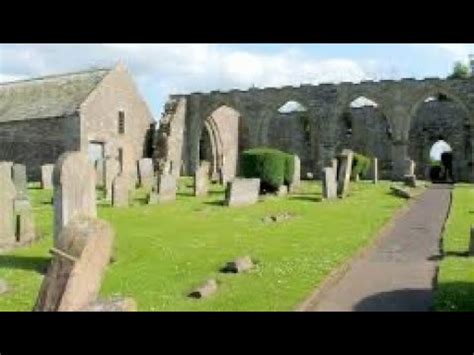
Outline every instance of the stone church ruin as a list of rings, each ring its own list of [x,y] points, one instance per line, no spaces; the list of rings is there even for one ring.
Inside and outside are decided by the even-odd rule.
[[[203,160],[211,163],[211,179],[226,182],[239,175],[239,157],[242,151],[251,148],[265,146],[275,148],[298,155],[301,160],[301,177],[311,175],[320,179],[323,168],[332,166],[332,160],[346,148],[377,159],[379,168],[379,178],[385,179],[402,180],[404,176],[404,160],[411,159],[415,162],[417,179],[429,179],[429,150],[441,135],[452,147],[452,173],[456,181],[474,181],[473,166],[474,138],[474,79],[448,79],[428,78],[420,80],[409,79],[398,80],[364,81],[360,83],[350,83],[291,86],[276,88],[253,88],[246,90],[217,91],[170,96],[154,141],[154,156],[156,161],[167,161],[172,167],[172,173],[176,176],[193,174]],[[353,105],[362,101],[370,104]]]

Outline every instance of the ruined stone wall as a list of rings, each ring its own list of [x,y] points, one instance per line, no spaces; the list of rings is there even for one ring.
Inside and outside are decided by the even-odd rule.
[[[238,132],[245,131],[245,135],[239,134],[239,150],[260,146],[272,146],[286,150],[297,150],[302,160],[302,172],[311,171],[318,177],[324,166],[329,166],[333,157],[342,149],[352,145],[355,149],[367,154],[371,153],[380,159],[382,170],[388,170],[384,176],[400,180],[403,176],[403,161],[409,157],[410,141],[410,129],[416,113],[426,98],[440,93],[449,97],[460,106],[469,118],[469,123],[462,129],[471,132],[465,136],[466,165],[460,167],[460,175],[472,177],[472,161],[474,142],[474,79],[445,80],[433,78],[423,80],[405,79],[399,81],[387,80],[371,82],[311,85],[302,85],[298,87],[266,88],[259,89],[253,88],[247,91],[233,90],[226,92],[195,93],[181,96],[186,99],[186,108],[183,141],[178,149],[182,149],[182,158],[185,164],[184,172],[191,175],[199,161],[199,140],[204,120],[220,107],[225,105],[239,112],[242,124]],[[352,112],[353,132],[351,140],[345,140],[343,122],[341,118],[349,109],[351,102],[360,97],[365,97],[377,103],[379,112],[384,118],[368,116],[364,110]],[[288,101],[297,101],[306,108],[305,117],[311,128],[308,138],[298,125],[298,120],[278,113],[278,109]]]
[[[469,118],[464,110],[456,102],[450,101],[433,101],[422,104],[415,115],[411,126],[409,142],[409,155],[416,163],[415,173],[420,178],[427,178],[429,175],[429,154],[433,145],[441,137],[450,145],[453,151],[453,172],[455,180],[467,181],[470,179],[471,159],[471,133],[469,127]]]
[[[62,153],[69,150],[80,150],[80,123],[78,114],[66,117],[63,117],[22,121],[12,121],[4,123],[0,123],[0,160],[11,161],[26,165],[27,172],[29,181],[40,181],[41,173],[41,165],[48,164],[54,164]]]
[[[124,67],[119,65],[107,75],[81,106],[81,150],[87,154],[89,142],[94,141],[104,143],[105,155],[117,158],[119,148],[123,149],[123,169],[133,176],[136,176],[136,161],[144,156],[147,150],[147,133],[153,122],[152,116],[146,104],[141,97],[130,75]],[[125,130],[123,134],[119,133],[119,114],[121,110],[124,114]]]

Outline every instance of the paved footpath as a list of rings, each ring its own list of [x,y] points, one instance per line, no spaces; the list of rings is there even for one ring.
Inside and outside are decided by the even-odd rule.
[[[452,189],[450,185],[434,184],[429,188],[413,202],[407,212],[397,217],[392,226],[383,232],[377,246],[364,256],[352,263],[348,272],[334,285],[323,291],[303,308],[307,311],[430,311],[433,300],[433,287],[436,281],[437,267],[440,254],[440,245],[443,226],[449,210]]]

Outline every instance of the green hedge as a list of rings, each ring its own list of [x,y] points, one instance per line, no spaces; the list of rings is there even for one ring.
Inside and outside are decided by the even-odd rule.
[[[357,175],[359,175],[359,177],[367,177],[368,175],[371,164],[371,159],[368,157],[358,153],[354,153],[353,161],[352,166],[352,172],[351,176],[354,180]]]
[[[269,148],[255,148],[243,152],[241,158],[241,171],[243,176],[247,178],[261,178],[262,189],[267,190],[277,190],[281,185],[285,184],[289,185],[292,181],[294,169],[294,156],[278,150]]]

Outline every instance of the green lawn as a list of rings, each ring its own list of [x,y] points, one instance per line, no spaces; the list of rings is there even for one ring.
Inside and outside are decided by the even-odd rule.
[[[445,256],[441,263],[438,278],[438,286],[436,294],[436,309],[442,311],[474,311],[474,257],[467,257],[467,251],[469,246],[470,230],[470,226],[474,224],[474,186],[466,184],[457,184],[453,192],[453,200],[451,208],[451,212],[447,222],[443,238],[443,249]]]
[[[191,310],[291,310],[306,298],[331,270],[345,261],[371,240],[377,231],[406,200],[389,195],[389,182],[384,182],[374,185],[367,182],[352,183],[349,198],[330,202],[320,202],[321,187],[319,183],[305,182],[298,194],[288,197],[269,197],[253,206],[229,209],[218,204],[223,198],[222,187],[214,186],[208,198],[195,198],[190,195],[192,179],[184,178],[181,182],[177,201],[164,205],[148,206],[143,204],[143,191],[137,194],[133,208],[112,208],[105,203],[100,203],[99,216],[111,222],[117,233],[117,261],[109,267],[101,292],[103,296],[118,295],[135,297],[140,310],[154,311]],[[10,293],[0,296],[0,310],[31,310],[42,278],[39,272],[47,265],[50,257],[48,250],[51,245],[52,217],[51,192],[30,188],[30,194],[34,203],[37,223],[43,239],[31,247],[17,250],[6,255],[0,255],[0,278],[5,278],[12,287]],[[228,261],[242,255],[249,255],[258,261],[257,269],[247,274],[220,274],[218,270]],[[211,277],[218,279],[219,291],[206,300],[196,300],[185,297],[191,288]],[[291,212],[295,218],[276,223],[264,223],[261,218],[279,212]]]

